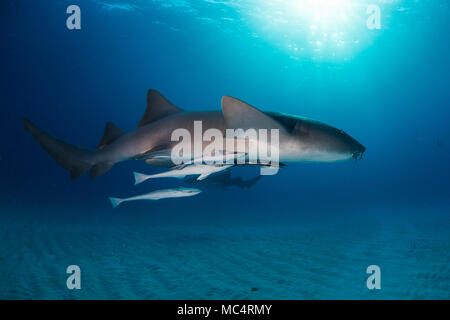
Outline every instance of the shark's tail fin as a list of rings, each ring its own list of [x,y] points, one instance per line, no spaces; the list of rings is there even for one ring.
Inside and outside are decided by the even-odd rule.
[[[148,175],[135,172],[133,172],[135,180],[135,185],[139,184],[143,182],[149,178],[149,176]]]
[[[121,203],[126,200],[124,199],[117,198],[111,197],[109,197],[109,201],[110,200],[113,207],[114,208],[115,208]]]
[[[30,132],[34,138],[47,153],[64,168],[69,171],[72,179],[74,179],[80,176],[92,166],[92,156],[93,152],[88,150],[83,149],[64,142],[53,137],[33,124],[33,123],[23,117],[24,129]]]

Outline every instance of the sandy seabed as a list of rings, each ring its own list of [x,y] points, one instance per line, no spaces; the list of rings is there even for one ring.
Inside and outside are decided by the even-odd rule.
[[[271,226],[242,224],[223,227],[207,225],[125,225],[110,223],[102,224],[90,222],[71,224],[64,220],[49,222],[40,221],[28,222],[24,219],[0,218],[0,299],[450,299],[450,246],[448,213],[435,218],[428,218],[399,219],[391,222],[372,220],[333,219],[329,221],[315,219]],[[373,263],[381,267],[381,290],[368,290],[366,286],[366,268]],[[81,267],[81,290],[68,290],[66,286],[66,267],[74,264]]]

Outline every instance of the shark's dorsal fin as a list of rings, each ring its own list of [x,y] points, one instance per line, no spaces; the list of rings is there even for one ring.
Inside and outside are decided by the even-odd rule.
[[[177,113],[183,110],[177,107],[169,101],[161,94],[157,90],[150,89],[147,93],[147,108],[145,112],[138,125],[138,128],[143,126],[149,123],[160,119],[172,114]]]
[[[261,129],[259,128],[270,129],[279,129],[284,131],[284,128],[276,121],[271,117],[263,112],[252,106],[238,99],[227,96],[222,97],[222,111],[227,128],[240,128],[245,130],[250,128]]]
[[[121,136],[125,134],[125,132],[121,130],[121,129],[111,122],[107,122],[104,129],[104,134],[97,146],[97,150],[101,150],[102,149],[106,146],[110,144],[114,141]]]

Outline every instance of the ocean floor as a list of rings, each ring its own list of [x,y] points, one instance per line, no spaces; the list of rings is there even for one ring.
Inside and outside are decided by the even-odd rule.
[[[381,220],[375,209],[343,219],[337,217],[291,220],[287,223],[268,224],[230,223],[226,225],[177,223],[156,226],[152,223],[116,223],[115,219],[101,223],[94,219],[69,223],[68,219],[26,221],[26,215],[5,215],[0,220],[0,299],[450,299],[450,248],[448,211],[440,209],[438,214],[415,214],[406,220],[408,210],[404,209],[400,219],[389,219],[385,209]],[[66,286],[66,267],[73,264],[81,267],[81,290],[68,290]],[[366,286],[366,268],[373,264],[381,267],[381,290],[368,290]]]

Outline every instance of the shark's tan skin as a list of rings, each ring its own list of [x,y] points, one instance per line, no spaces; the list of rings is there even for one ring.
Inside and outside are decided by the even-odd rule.
[[[316,162],[329,162],[361,157],[365,149],[360,143],[342,131],[317,121],[279,113],[261,111],[240,100],[226,96],[222,98],[222,111],[192,112],[186,112],[172,104],[158,92],[154,90],[149,90],[147,96],[147,109],[138,126],[137,130],[129,133],[125,133],[112,123],[107,123],[103,137],[97,147],[97,151],[91,151],[71,145],[53,137],[33,124],[28,119],[23,119],[25,130],[29,131],[44,150],[48,152],[50,156],[71,173],[71,178],[77,178],[89,169],[91,178],[97,177],[111,168],[116,163],[131,159],[146,160],[147,164],[170,167],[172,163],[170,158],[171,148],[179,142],[171,142],[171,136],[174,130],[181,128],[187,129],[194,138],[194,121],[202,121],[203,132],[210,128],[216,128],[223,132],[227,129],[279,129],[279,159],[280,163],[309,161]],[[204,146],[211,142],[203,142]]]

